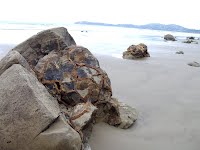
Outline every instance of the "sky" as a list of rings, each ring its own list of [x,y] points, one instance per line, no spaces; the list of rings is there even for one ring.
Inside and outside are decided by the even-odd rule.
[[[88,21],[109,23],[134,24],[140,25],[145,24],[152,23],[173,24],[177,24],[189,28],[200,29],[200,20],[198,0],[166,0],[126,0],[1,0],[0,11],[0,21],[30,22],[55,23],[72,23],[78,21]]]

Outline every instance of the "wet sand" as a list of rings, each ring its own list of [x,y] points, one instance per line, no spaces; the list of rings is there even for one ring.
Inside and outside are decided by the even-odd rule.
[[[153,55],[152,57],[142,60],[135,61],[119,59],[106,56],[97,56],[103,69],[107,72],[111,80],[113,92],[113,96],[137,109],[139,113],[139,117],[134,126],[129,129],[124,130],[109,126],[103,123],[97,124],[94,128],[90,141],[91,146],[93,150],[172,150],[199,150],[200,144],[200,126],[199,128],[200,120],[200,68],[191,67],[187,65],[188,62],[193,61],[200,62],[200,50],[199,46],[189,45],[185,47],[155,46],[150,48],[155,48],[160,49],[160,55]],[[175,54],[176,51],[180,49],[184,51],[184,55]]]

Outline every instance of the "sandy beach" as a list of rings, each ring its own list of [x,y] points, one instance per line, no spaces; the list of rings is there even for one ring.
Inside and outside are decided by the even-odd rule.
[[[150,48],[159,48],[165,51],[172,51],[167,55],[161,54],[160,56],[152,57],[142,60],[135,61],[119,59],[103,56],[98,56],[101,66],[108,74],[112,82],[113,96],[137,109],[139,113],[139,118],[136,123],[132,128],[125,130],[115,128],[102,123],[96,125],[94,128],[90,143],[93,150],[154,150],[199,150],[200,144],[200,130],[199,126],[200,120],[200,91],[199,93],[200,85],[200,69],[198,68],[188,66],[187,63],[191,61],[200,61],[199,46],[191,47],[194,45],[189,45],[185,49],[181,48],[186,53],[183,55],[178,55],[174,53],[181,47],[173,48],[164,46],[152,47]]]
[[[113,96],[126,103],[136,108],[139,114],[138,119],[134,126],[126,130],[119,129],[102,123],[95,125],[90,141],[92,150],[161,150],[199,150],[200,144],[200,93],[200,68],[188,66],[187,63],[194,61],[200,62],[200,45],[189,45],[181,47],[171,46],[169,42],[169,46],[149,46],[149,51],[152,57],[140,60],[125,60],[108,56],[100,55],[95,55],[98,59],[102,68],[107,72],[111,80],[113,92]],[[185,51],[183,56],[174,53],[179,50]],[[157,53],[152,52],[157,48]]]

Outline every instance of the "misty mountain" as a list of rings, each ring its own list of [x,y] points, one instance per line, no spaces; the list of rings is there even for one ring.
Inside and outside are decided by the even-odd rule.
[[[111,24],[107,23],[93,22],[83,21],[79,21],[81,22],[75,22],[75,24],[92,25],[107,26],[120,27],[131,28],[146,29],[157,30],[170,31],[181,32],[196,33],[200,33],[200,30],[186,28],[179,25],[173,24],[168,24],[168,25],[156,23],[152,23],[144,25],[140,25],[126,24]]]

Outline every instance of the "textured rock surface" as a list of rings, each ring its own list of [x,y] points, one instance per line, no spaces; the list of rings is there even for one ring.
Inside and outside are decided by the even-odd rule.
[[[126,59],[135,59],[147,57],[151,57],[150,56],[147,50],[147,46],[145,44],[141,43],[138,45],[132,45],[128,47],[127,51],[123,52],[123,58]]]
[[[19,52],[15,51],[10,51],[5,57],[1,59],[0,64],[0,75],[7,69],[13,65],[14,64],[19,64],[26,68],[29,71],[34,74],[35,74],[33,70],[31,69],[29,65],[25,59]]]
[[[67,106],[74,106],[79,103],[90,101],[94,104],[94,103],[100,100],[110,99],[112,94],[110,81],[107,75],[99,66],[98,60],[85,48],[81,47],[73,46],[74,47],[69,47],[62,51],[62,53],[58,52],[51,53],[42,58],[38,63],[35,68],[35,70],[39,80],[46,86],[51,94],[58,98],[61,102]]]
[[[137,119],[137,115],[138,117],[136,109],[127,105],[127,104],[119,102],[119,115],[121,122],[118,127],[124,129],[128,128],[133,125],[133,124]]]
[[[60,115],[52,124],[51,126],[37,136],[34,140],[29,146],[31,150],[80,150],[82,145],[81,143],[82,143],[81,139],[78,133],[74,130],[72,128],[66,121],[66,119],[64,115]]]
[[[164,36],[164,39],[168,41],[176,41],[175,37],[173,35],[169,34],[168,34]]]
[[[94,112],[97,108],[92,104],[89,102],[85,102],[87,103],[80,103],[75,106],[70,112],[69,114],[71,121],[71,123],[75,126],[76,130],[81,130],[92,120],[92,116]]]
[[[14,64],[3,73],[0,77],[0,136],[0,142],[1,140],[0,149],[3,150],[30,150],[29,145],[34,142],[35,138],[45,131],[56,121],[58,117],[60,112],[58,104],[56,100],[51,96],[43,85],[38,81],[36,77],[19,64]],[[56,144],[62,145],[66,145],[70,141],[63,141],[63,140]],[[77,141],[81,138],[77,136]],[[63,131],[59,133],[64,134]]]
[[[75,41],[74,40],[70,34],[68,32],[66,28],[62,27],[58,28],[55,28],[43,31],[33,36],[25,41],[14,48],[12,49],[18,51],[27,61],[31,67],[35,66],[40,58],[41,58],[48,54],[49,52],[54,51],[58,51],[63,49],[68,46],[72,45],[76,45]]]
[[[98,113],[97,111],[97,116],[104,119],[103,121],[106,122],[111,125],[114,126],[124,129],[131,127],[137,119],[137,114],[136,109],[118,101],[116,98],[110,98],[112,99],[108,102],[102,105],[101,103],[100,105]],[[103,109],[101,108],[102,106],[103,108]],[[107,109],[107,113],[106,111]]]
[[[195,62],[191,62],[187,64],[190,66],[197,67],[200,67],[200,64],[199,63],[194,61]]]

